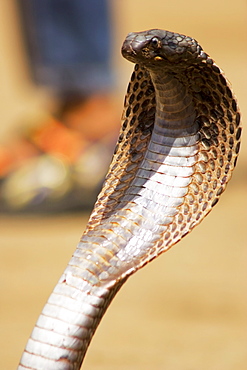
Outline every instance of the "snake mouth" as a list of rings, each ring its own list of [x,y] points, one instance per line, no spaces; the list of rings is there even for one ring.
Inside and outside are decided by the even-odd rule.
[[[166,59],[164,55],[163,56],[149,49],[149,48],[142,45],[135,43],[131,42],[127,41],[125,41],[122,47],[121,51],[124,58],[133,63],[144,63],[162,61],[166,61]]]
[[[170,64],[175,63],[178,57],[175,51],[168,46],[163,47],[162,41],[156,37],[150,37],[144,40],[139,37],[133,38],[131,33],[129,34],[124,42],[122,46],[121,52],[124,58],[133,63],[145,64],[151,68],[151,70],[153,66],[155,68],[159,66],[161,62],[165,63],[168,68]],[[157,44],[153,45],[155,41]]]
[[[133,47],[132,42],[126,39],[122,47],[121,52],[124,58],[132,62],[136,63],[137,55],[137,53]]]
[[[127,35],[122,47],[122,55],[128,60],[135,63],[148,63],[157,59],[154,59],[159,56],[158,60],[164,59],[158,54],[161,54],[162,46],[162,40],[156,36],[152,34],[146,35],[141,32],[137,34],[131,33]]]

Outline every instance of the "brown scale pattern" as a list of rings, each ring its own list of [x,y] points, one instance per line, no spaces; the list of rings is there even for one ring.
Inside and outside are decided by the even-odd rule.
[[[160,241],[155,254],[161,252],[174,244],[189,232],[193,227],[199,223],[218,201],[230,178],[239,153],[241,132],[240,117],[236,101],[222,72],[208,56],[202,59],[201,63],[188,67],[185,74],[179,75],[178,78],[189,87],[189,93],[193,94],[193,99],[197,112],[197,119],[200,129],[200,137],[198,161],[194,167],[195,171],[185,200],[173,222],[169,225],[166,233]],[[135,175],[147,147],[153,129],[155,114],[155,91],[149,73],[142,67],[135,65],[125,98],[121,130],[112,161],[101,192],[99,196],[85,232],[93,228],[115,211],[121,198]]]
[[[198,159],[185,201],[180,207],[179,213],[168,227],[167,231],[160,241],[155,254],[172,245],[188,233],[195,225],[199,223],[218,201],[230,178],[239,153],[241,132],[240,117],[236,101],[222,72],[209,57],[202,59],[201,63],[188,67],[185,74],[177,77],[189,87],[189,93],[193,94],[193,99],[197,112],[197,121],[199,125],[200,138]],[[93,228],[115,211],[121,198],[135,175],[149,142],[153,127],[155,115],[155,97],[154,88],[148,72],[142,67],[136,64],[127,90],[122,118],[122,126],[111,165],[102,190],[99,196],[85,232]]]
[[[134,177],[147,148],[151,136],[154,123],[155,111],[155,94],[153,85],[148,72],[143,68],[136,64],[127,89],[125,98],[121,129],[118,141],[114,153],[111,164],[101,191],[99,195],[93,211],[89,220],[85,233],[99,224],[101,220],[109,216],[116,208],[125,191]]]
[[[206,216],[217,203],[221,194],[225,189],[236,163],[240,147],[241,128],[240,125],[240,115],[236,101],[226,80],[222,72],[209,57],[198,65],[188,68],[186,73],[182,78],[183,82],[189,85],[189,91],[192,93],[197,112],[197,119],[200,129],[199,131],[200,135],[198,161],[194,168],[195,172],[190,183],[188,193],[185,198],[185,202],[181,206],[178,214],[159,243],[160,253],[166,248],[172,246],[184,236]]]

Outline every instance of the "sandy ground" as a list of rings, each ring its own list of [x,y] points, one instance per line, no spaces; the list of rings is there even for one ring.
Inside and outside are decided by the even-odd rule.
[[[235,175],[219,204],[200,226],[170,251],[131,277],[116,297],[98,329],[87,354],[83,369],[104,370],[160,369],[173,370],[247,370],[247,326],[246,275],[247,255],[246,246],[247,234],[246,221],[247,217],[246,168],[246,140],[244,136],[242,154]],[[67,263],[84,228],[88,215],[83,214],[55,217],[0,217],[0,346],[1,350],[0,368],[6,370],[15,369],[27,339],[45,302]],[[244,117],[247,117],[246,102],[246,4],[243,0],[198,2],[193,0],[172,2],[162,1],[126,0],[122,2],[113,1],[115,39],[113,47],[118,50],[127,32],[158,27],[187,34],[196,38],[225,71],[231,81]],[[4,72],[4,87],[0,105],[3,121],[12,115],[9,119],[26,115],[29,108],[34,112],[38,104],[33,88],[23,82],[23,75],[18,74],[14,64],[17,59],[18,68],[22,68],[22,58],[11,58],[16,50],[21,54],[16,39],[12,43],[13,35],[8,33],[13,23],[4,18],[6,12],[0,11],[1,42],[6,59],[1,59],[0,66]],[[120,87],[127,84],[130,69],[116,51],[113,58],[119,75]],[[2,11],[13,5],[13,0],[3,1],[0,5]],[[120,95],[122,100],[124,93],[124,86]]]
[[[84,370],[111,369],[129,369],[209,370],[245,370],[247,362],[247,345],[246,256],[246,185],[237,175],[217,206],[201,225],[175,247],[130,278],[114,300],[95,335],[85,361]],[[0,271],[0,311],[1,327],[0,346],[1,350],[0,368],[10,370],[16,367],[27,339],[38,316],[47,298],[61,274],[74,249],[84,227],[87,215],[69,215],[57,217],[1,217],[0,222],[0,244],[1,248]]]

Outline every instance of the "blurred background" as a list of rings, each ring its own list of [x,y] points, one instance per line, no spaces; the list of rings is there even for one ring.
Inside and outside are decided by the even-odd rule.
[[[43,306],[66,265],[82,233],[110,160],[119,129],[124,95],[133,66],[121,57],[120,48],[127,33],[153,28],[160,28],[189,35],[197,39],[205,50],[225,72],[231,83],[241,109],[243,126],[246,118],[246,56],[246,0],[197,2],[199,1],[129,0],[93,0],[89,1],[75,0],[1,0],[0,5],[0,109],[1,113],[0,140],[0,304],[1,349],[0,367],[9,370],[16,367],[28,337]],[[246,163],[247,159],[246,136],[244,131],[241,153],[235,173],[219,204],[205,221],[168,253],[159,258],[132,277],[116,297],[96,333],[85,360],[84,369],[109,369],[244,370],[247,364],[246,237],[247,202],[246,191]]]

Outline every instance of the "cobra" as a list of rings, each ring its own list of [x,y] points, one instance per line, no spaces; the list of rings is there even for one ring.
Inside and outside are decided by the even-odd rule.
[[[220,69],[193,38],[159,29],[129,34],[123,44],[122,53],[125,58],[135,64],[125,99],[120,135],[109,170],[85,231],[68,265],[45,306],[28,341],[19,365],[18,369],[75,370],[80,368],[90,341],[101,319],[114,296],[130,275],[171,247],[198,225],[217,202],[231,177],[239,152],[241,131],[239,110],[229,84]]]

